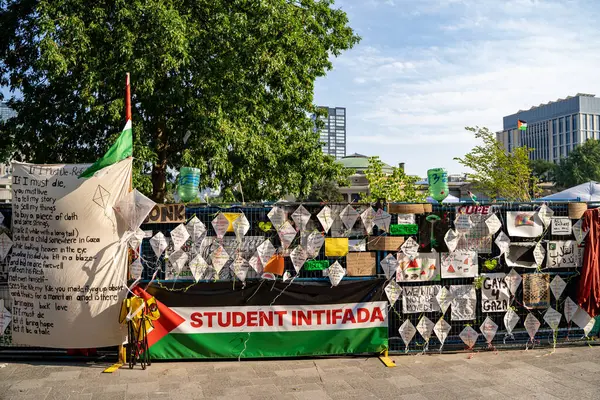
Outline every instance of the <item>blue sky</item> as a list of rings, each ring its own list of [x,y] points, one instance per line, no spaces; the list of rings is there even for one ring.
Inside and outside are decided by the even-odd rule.
[[[462,156],[475,145],[472,134],[464,130],[465,126],[486,126],[495,131],[502,130],[502,117],[536,105],[580,92],[600,94],[600,3],[596,0],[582,1],[500,0],[337,0],[335,6],[347,11],[351,26],[363,39],[354,49],[333,60],[334,69],[316,83],[315,104],[347,107],[347,154],[356,152],[368,155],[378,155],[386,162],[393,165],[405,161],[407,173],[425,176],[428,168],[445,167],[451,174],[467,171],[452,158]]]

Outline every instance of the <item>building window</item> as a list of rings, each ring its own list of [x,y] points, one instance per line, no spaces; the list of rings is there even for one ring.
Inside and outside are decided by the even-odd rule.
[[[555,146],[553,150],[553,155],[554,159],[557,159],[558,157],[557,153],[557,149]]]
[[[587,130],[588,128],[587,118],[587,114],[583,114],[582,117],[583,115],[583,122],[582,129]]]
[[[570,122],[571,118],[570,117],[566,117],[565,120],[565,131],[568,132],[570,131]]]
[[[572,139],[573,145],[576,145],[577,143],[577,133],[578,132],[574,131],[572,133]]]
[[[599,120],[600,116],[596,115],[592,117],[594,118],[594,125],[596,127],[592,129],[599,130],[600,130],[600,122]]]
[[[573,115],[572,118],[572,128],[574,131],[577,130],[577,126],[578,126],[577,122],[578,114],[577,115]]]
[[[565,134],[565,141],[568,146],[570,143],[570,135],[567,131]]]
[[[556,134],[557,132],[557,121],[558,120],[554,119],[552,121],[552,128],[553,134]]]
[[[560,134],[559,137],[559,144],[562,146],[564,143],[564,138],[563,140],[564,135],[562,134]]]
[[[562,133],[563,131],[563,120],[564,120],[563,118],[559,118],[558,127],[559,133]]]
[[[592,115],[590,116],[590,120],[591,128],[589,128],[593,131],[597,129],[596,127],[597,125],[595,124],[596,120],[596,116]]]

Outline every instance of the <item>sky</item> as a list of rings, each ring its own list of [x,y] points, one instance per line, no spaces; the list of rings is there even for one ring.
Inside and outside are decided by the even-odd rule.
[[[600,2],[594,0],[337,0],[334,7],[343,9],[348,14],[349,24],[363,40],[354,48],[333,59],[333,70],[315,83],[315,104],[347,108],[347,155],[356,152],[370,156],[378,156],[392,166],[404,161],[407,173],[425,177],[428,168],[445,167],[449,173],[460,173],[468,171],[452,158],[465,155],[476,143],[473,134],[464,130],[464,126],[484,126],[495,132],[502,129],[502,117],[544,103],[581,92],[600,95],[600,24]]]

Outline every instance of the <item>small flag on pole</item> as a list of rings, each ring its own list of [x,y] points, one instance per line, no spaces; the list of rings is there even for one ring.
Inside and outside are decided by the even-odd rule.
[[[131,120],[128,120],[122,132],[117,140],[110,148],[103,157],[98,160],[81,174],[78,178],[88,178],[94,175],[94,173],[101,169],[118,162],[128,157],[132,156],[133,150],[132,125]]]
[[[518,120],[517,126],[518,130],[523,130],[524,132],[527,128],[527,122],[522,120]]]

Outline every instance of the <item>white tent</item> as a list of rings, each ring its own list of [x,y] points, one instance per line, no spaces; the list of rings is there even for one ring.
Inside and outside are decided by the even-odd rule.
[[[459,203],[460,201],[460,199],[455,196],[451,195],[449,195],[441,202],[444,203]],[[439,203],[438,201],[429,196],[429,197],[426,198],[426,201],[429,203],[435,204]]]
[[[596,201],[600,201],[600,185],[598,182],[590,181],[551,195],[546,196],[537,200],[558,201],[581,201],[585,202]]]

